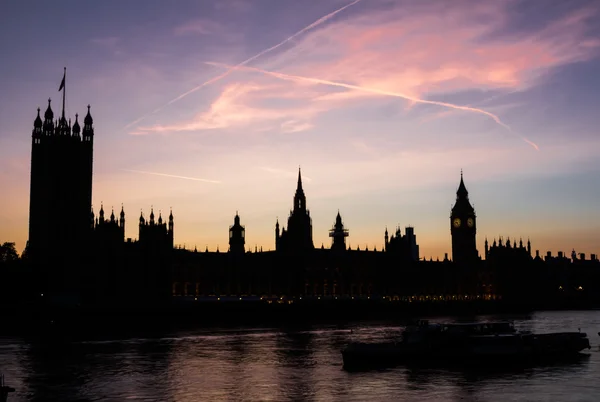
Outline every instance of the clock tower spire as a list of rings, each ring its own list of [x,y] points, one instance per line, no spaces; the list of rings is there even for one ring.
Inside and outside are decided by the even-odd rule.
[[[475,211],[468,198],[468,192],[464,182],[462,169],[459,186],[456,193],[456,201],[452,209],[450,218],[452,242],[452,258],[455,263],[462,265],[472,263],[478,259],[478,253],[476,247],[476,216]]]

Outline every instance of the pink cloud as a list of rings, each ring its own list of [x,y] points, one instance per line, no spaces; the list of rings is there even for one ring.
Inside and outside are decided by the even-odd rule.
[[[192,119],[170,125],[159,125],[147,127],[140,127],[129,134],[135,135],[146,134],[150,132],[173,132],[236,128],[243,128],[248,131],[265,131],[265,124],[270,128],[278,126],[281,132],[297,132],[309,129],[313,126],[308,120],[317,114],[323,111],[316,106],[310,105],[283,107],[266,106],[265,104],[281,98],[293,99],[300,97],[300,92],[293,94],[289,89],[289,85],[263,85],[256,82],[228,84],[218,98],[214,100],[207,110],[199,113]]]
[[[504,40],[483,39],[485,35],[501,28],[508,18],[504,2],[490,3],[484,5],[448,8],[442,11],[419,7],[408,9],[404,6],[391,10],[370,13],[324,26],[303,36],[295,47],[281,53],[266,64],[266,69],[275,69],[281,66],[289,66],[285,72],[298,75],[317,76],[322,79],[342,81],[362,86],[402,92],[417,96],[471,89],[525,88],[533,84],[543,70],[591,57],[600,45],[599,40],[585,38],[585,22],[594,14],[587,10],[577,11],[553,23],[539,31]],[[484,22],[478,22],[482,15],[494,18]],[[301,58],[306,59],[305,63],[295,63]]]
[[[291,47],[260,56],[261,68],[239,67],[233,77],[238,79],[238,84],[225,86],[221,95],[207,110],[200,113],[194,120],[167,126],[148,127],[136,131],[157,132],[227,128],[234,126],[265,130],[265,123],[282,131],[310,128],[316,124],[315,119],[318,115],[351,102],[359,102],[384,96],[398,96],[404,99],[407,110],[421,103],[436,103],[426,100],[428,96],[468,90],[523,90],[539,83],[545,71],[566,64],[591,58],[600,47],[600,40],[585,38],[586,23],[595,15],[591,10],[578,10],[534,32],[524,32],[509,38],[495,38],[492,34],[502,29],[509,20],[506,2],[469,3],[459,2],[450,7],[443,3],[396,6],[392,9],[363,11],[340,20],[329,21],[296,37]],[[259,71],[288,82],[273,86],[262,81],[260,90],[239,73],[241,69]],[[497,115],[474,107],[437,103],[441,106],[485,114],[507,127]],[[274,107],[272,102],[256,103],[268,99],[295,99],[295,107]]]

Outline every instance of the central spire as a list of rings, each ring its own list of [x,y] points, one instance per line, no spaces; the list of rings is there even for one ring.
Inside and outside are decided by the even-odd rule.
[[[299,165],[298,179],[297,186],[297,191],[302,191],[302,186],[301,173],[301,169]]]
[[[299,167],[297,187],[296,192],[294,198],[294,211],[305,211],[306,209],[306,198],[302,188],[301,171],[300,167]]]

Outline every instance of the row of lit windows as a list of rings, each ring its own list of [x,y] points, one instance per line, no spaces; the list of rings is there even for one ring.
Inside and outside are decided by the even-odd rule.
[[[411,302],[452,301],[487,300],[500,300],[501,296],[493,294],[469,295],[439,295],[387,296],[368,296],[364,295],[358,296],[351,296],[347,295],[339,296],[309,295],[296,297],[276,296],[251,296],[244,295],[240,296],[235,295],[225,296],[210,295],[206,296],[196,295],[194,299],[221,301],[231,301],[240,300],[253,301],[269,301],[267,302],[278,301],[309,300],[377,300]],[[185,295],[174,294],[174,296],[183,296]]]

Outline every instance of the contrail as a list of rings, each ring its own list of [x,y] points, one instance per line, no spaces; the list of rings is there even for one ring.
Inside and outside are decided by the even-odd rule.
[[[291,40],[307,31],[316,27],[322,24],[337,14],[361,1],[362,0],[354,0],[354,1],[320,18],[311,24],[305,27],[284,40],[273,46],[260,52],[235,66],[231,66],[227,71],[220,75],[214,77],[178,96],[164,105],[128,124],[123,128],[128,128],[142,120],[146,117],[159,111],[165,107],[185,97],[190,94],[227,76],[238,68],[244,66],[248,63],[280,47]]]
[[[491,118],[497,123],[512,133],[516,134],[513,130],[496,115],[485,110],[473,107],[456,105],[451,103],[428,100],[417,98],[406,94],[382,90],[374,88],[365,87],[328,80],[287,74],[270,71],[253,67],[243,66],[237,65],[236,68],[257,72],[275,77],[281,79],[291,81],[301,81],[339,87],[373,93],[381,95],[396,97],[402,98],[417,103],[436,105],[454,109],[478,113],[485,115]],[[523,137],[518,136],[524,141],[539,151],[539,147],[531,141]],[[228,68],[232,67],[225,64],[212,62],[206,62],[206,64]]]
[[[190,177],[174,175],[152,172],[135,170],[125,169],[121,169],[125,171],[138,173],[154,175],[167,177],[184,179],[203,182],[212,183],[218,184],[222,182],[218,181],[199,178]]]

